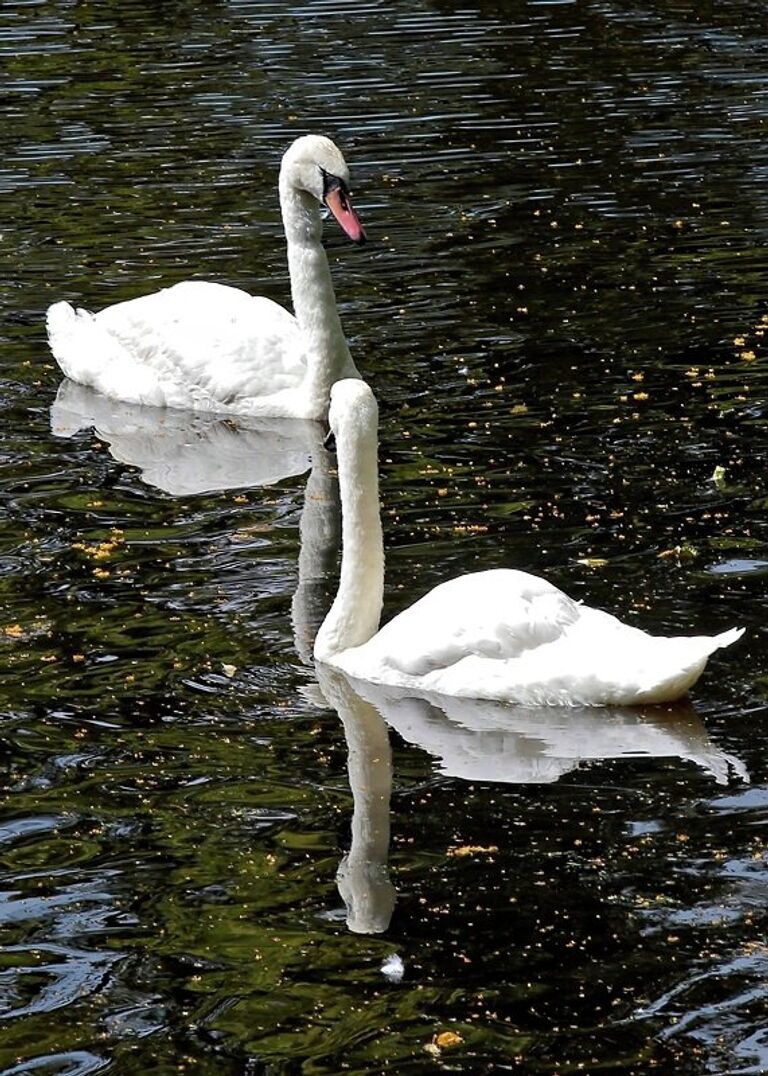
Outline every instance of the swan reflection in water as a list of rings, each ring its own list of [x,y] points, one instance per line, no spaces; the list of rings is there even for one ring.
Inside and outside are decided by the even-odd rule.
[[[65,439],[90,428],[106,443],[114,460],[138,468],[142,481],[177,498],[211,492],[271,485],[309,471],[299,526],[298,584],[292,602],[292,621],[297,648],[304,664],[311,664],[313,640],[330,606],[329,580],[334,574],[340,539],[340,509],[334,459],[322,445],[327,429],[319,422],[295,419],[234,417],[122,403],[65,378],[60,385],[49,414],[52,433]]]
[[[355,680],[328,665],[318,664],[316,672],[323,699],[338,713],[345,731],[353,809],[351,845],[339,868],[336,881],[347,909],[347,927],[355,933],[383,933],[389,925],[397,898],[388,873],[392,768],[389,727],[436,758],[441,773],[465,780],[527,784],[554,782],[587,760],[668,757],[693,762],[723,785],[731,775],[749,780],[743,763],[714,746],[691,703],[635,708],[567,708],[527,707],[425,693]],[[116,460],[139,468],[143,481],[173,496],[272,484],[310,469],[300,521],[299,578],[291,609],[295,645],[303,663],[311,665],[313,641],[331,602],[331,585],[339,546],[340,516],[335,461],[322,446],[323,425],[302,420],[230,418],[119,403],[65,379],[51,409],[52,432],[65,438],[92,427]]]
[[[348,745],[350,782],[353,798],[352,838],[349,853],[342,860],[336,880],[347,910],[347,926],[356,933],[380,933],[387,930],[395,905],[395,892],[387,872],[392,766],[387,727],[434,757],[441,773],[464,780],[517,784],[552,783],[587,761],[627,758],[675,758],[695,764],[722,785],[732,777],[750,780],[743,762],[715,746],[690,702],[633,708],[559,708],[518,706],[428,694],[357,681],[331,666],[318,665],[316,670],[322,694],[341,719]]]
[[[53,435],[68,438],[90,428],[107,444],[115,461],[136,467],[145,483],[176,497],[191,496],[208,492],[269,485],[308,471],[315,446],[321,443],[325,432],[323,424],[301,419],[248,418],[153,407],[119,402],[65,378],[49,411]]]

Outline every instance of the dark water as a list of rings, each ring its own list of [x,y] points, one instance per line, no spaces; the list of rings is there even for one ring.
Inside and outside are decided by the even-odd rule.
[[[768,1066],[766,582],[768,578],[767,465],[768,34],[763,3],[620,3],[282,2],[7,0],[0,9],[0,288],[2,753],[2,1074],[431,1072],[760,1073]],[[96,308],[187,277],[218,279],[287,302],[288,288],[274,180],[281,152],[295,135],[323,130],[344,146],[371,244],[356,250],[329,226],[326,239],[351,350],[382,403],[381,458],[390,612],[455,571],[507,564],[543,572],[574,593],[655,631],[713,631],[744,624],[747,638],[714,659],[688,707],[669,714],[516,715],[362,696],[332,682],[323,701],[304,656],[335,548],[332,482],[321,453],[303,518],[308,430],[285,432],[283,478],[254,488],[261,432],[100,412],[98,435],[52,405],[60,379],[43,342],[42,311],[62,296]]]

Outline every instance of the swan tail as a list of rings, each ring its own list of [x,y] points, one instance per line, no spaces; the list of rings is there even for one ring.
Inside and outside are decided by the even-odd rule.
[[[744,628],[733,628],[714,636],[682,637],[666,640],[667,644],[672,643],[674,648],[668,651],[669,665],[667,674],[653,678],[644,684],[635,701],[647,703],[658,703],[675,701],[684,695],[696,682],[703,672],[711,655],[717,650],[733,644],[744,634]]]
[[[46,325],[49,339],[52,343],[55,337],[65,334],[77,317],[75,310],[67,301],[60,301],[49,306],[46,315]]]
[[[83,309],[75,309],[67,302],[61,300],[48,308],[46,322],[50,348],[63,373],[74,382],[91,387],[108,396],[129,402],[162,405],[167,402],[155,371],[146,364],[136,360],[118,337],[102,325],[98,317]]]
[[[708,639],[710,646],[707,653],[711,655],[716,649],[724,648],[731,645],[743,636],[745,628],[733,628]]]
[[[124,350],[114,337],[99,326],[94,316],[84,309],[75,309],[64,300],[49,306],[46,317],[46,324],[50,348],[64,374],[76,382],[98,388],[98,373],[113,363],[124,360]]]
[[[81,380],[75,372],[80,364],[78,360],[82,352],[82,336],[87,334],[87,329],[83,332],[84,325],[92,316],[85,311],[76,311],[67,301],[61,301],[49,306],[46,316],[46,325],[49,344],[52,352],[63,372],[74,380]]]
[[[72,306],[64,300],[50,306],[47,311],[46,318],[46,326],[49,345],[53,354],[63,371],[67,374],[68,358],[71,349],[72,337],[76,331],[77,315]]]

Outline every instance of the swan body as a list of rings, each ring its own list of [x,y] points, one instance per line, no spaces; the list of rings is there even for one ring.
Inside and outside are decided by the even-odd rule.
[[[364,230],[349,200],[347,166],[338,148],[327,137],[303,136],[287,149],[280,168],[279,187],[295,317],[272,300],[216,283],[190,280],[145,296],[110,306],[95,315],[64,302],[53,303],[46,314],[50,347],[65,376],[124,402],[237,415],[325,419],[331,383],[340,377],[360,378],[344,338],[327,259],[322,244],[321,203],[329,208],[349,238],[358,243],[366,240]]]
[[[342,563],[338,595],[316,638],[315,657],[360,680],[447,695],[539,706],[622,706],[668,702],[681,698],[700,676],[711,653],[739,639],[744,629],[733,629],[715,636],[655,637],[604,612],[576,602],[547,581],[521,571],[500,569],[461,576],[439,585],[377,632],[383,596],[384,558],[378,499],[377,448],[377,407],[372,392],[362,381],[342,380],[334,386],[331,396],[330,421],[337,447],[342,514]]]

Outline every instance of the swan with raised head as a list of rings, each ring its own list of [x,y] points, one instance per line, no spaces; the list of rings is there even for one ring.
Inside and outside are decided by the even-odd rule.
[[[94,315],[60,301],[48,308],[47,325],[50,347],[65,376],[114,398],[131,403],[243,415],[319,419],[326,417],[330,387],[339,377],[359,378],[343,333],[327,258],[322,245],[321,205],[326,205],[350,240],[362,244],[366,235],[349,198],[349,171],[341,153],[330,139],[312,134],[298,138],[284,154],[279,174],[279,195],[287,246],[294,316],[273,301],[213,282],[187,281],[148,295],[111,306]]]
[[[315,658],[362,680],[454,696],[499,700],[527,705],[632,705],[676,701],[697,681],[713,651],[737,641],[744,629],[731,629],[715,636],[656,637],[621,622],[608,613],[577,603],[547,581],[522,571],[499,569],[460,576],[440,585],[377,631],[383,599],[384,557],[378,495],[377,440],[377,405],[371,389],[362,381],[340,380],[332,388],[329,421],[336,441],[342,514],[342,558],[338,594],[315,640]]]

